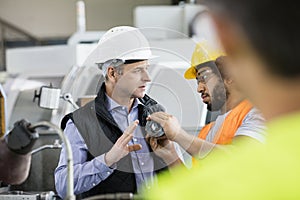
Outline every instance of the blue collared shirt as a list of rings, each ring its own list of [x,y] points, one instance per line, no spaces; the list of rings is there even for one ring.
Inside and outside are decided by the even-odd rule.
[[[72,148],[74,163],[74,192],[76,195],[88,191],[110,176],[116,168],[116,166],[107,166],[104,159],[104,154],[96,157],[90,161],[86,161],[88,149],[81,135],[71,120],[69,120],[64,131],[66,136],[69,140]],[[139,125],[133,133],[133,139],[127,144],[142,144],[142,150],[130,152],[137,185],[138,193],[143,185],[149,186],[153,184],[154,168],[154,163],[153,159],[150,155],[148,146],[144,138],[144,133]],[[132,122],[138,119],[138,101],[136,98],[130,112],[128,112],[127,107],[120,105],[108,96],[107,95],[108,101],[107,108],[120,128],[123,132]],[[60,159],[57,167],[55,171],[55,183],[56,189],[60,197],[64,198],[66,194],[67,184],[66,176],[67,172],[67,162],[64,144],[60,155]]]

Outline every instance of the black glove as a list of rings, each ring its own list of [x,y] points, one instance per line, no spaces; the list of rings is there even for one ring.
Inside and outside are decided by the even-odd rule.
[[[22,120],[15,122],[14,127],[6,136],[5,138],[8,148],[12,151],[18,154],[26,154],[30,152],[35,142],[39,136],[37,132],[33,129],[30,129],[30,123],[23,119]]]

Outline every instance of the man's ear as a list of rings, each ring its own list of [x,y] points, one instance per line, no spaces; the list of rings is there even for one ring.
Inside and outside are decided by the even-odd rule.
[[[115,80],[116,76],[116,72],[114,68],[110,66],[107,68],[107,73],[106,73],[109,79],[112,80],[112,79]]]

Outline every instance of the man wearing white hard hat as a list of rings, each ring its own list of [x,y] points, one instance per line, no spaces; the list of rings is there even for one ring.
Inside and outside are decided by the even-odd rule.
[[[166,164],[159,158],[154,155],[151,149],[144,139],[145,131],[140,122],[146,119],[142,119],[144,107],[138,99],[144,97],[147,83],[151,81],[148,72],[149,60],[152,56],[147,39],[139,30],[133,27],[122,26],[110,29],[99,41],[97,47],[88,58],[88,62],[96,64],[102,71],[105,81],[102,85],[94,101],[87,104],[83,107],[64,117],[62,121],[62,127],[71,144],[74,157],[74,184],[75,194],[83,198],[90,196],[111,193],[135,193],[139,191],[141,186],[146,185],[150,187],[153,182],[154,175],[159,171],[166,168]],[[58,165],[55,171],[55,181],[56,189],[60,197],[64,198],[66,194],[66,188],[67,160],[65,156],[65,148],[63,147]]]

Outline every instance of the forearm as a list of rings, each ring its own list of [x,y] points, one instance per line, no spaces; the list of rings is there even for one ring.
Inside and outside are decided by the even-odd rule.
[[[17,154],[9,150],[4,140],[0,140],[0,180],[7,183],[12,184],[20,184],[24,181],[25,181],[28,175],[30,167],[31,160],[31,156],[30,154],[22,155]]]
[[[174,140],[176,142],[191,155],[195,157],[202,157],[202,155],[206,155],[209,151],[216,147],[216,144],[211,143],[201,139],[193,135],[191,135],[186,132],[182,129],[181,129],[179,133],[175,135]]]
[[[100,155],[99,157],[93,159],[93,160],[79,164],[74,164],[74,192],[76,195],[88,191],[106,179],[113,173],[114,169],[110,168],[100,161],[99,160]],[[55,174],[55,183],[56,189],[60,197],[64,198],[66,194],[67,182],[67,166],[65,165],[61,165],[56,169]]]

